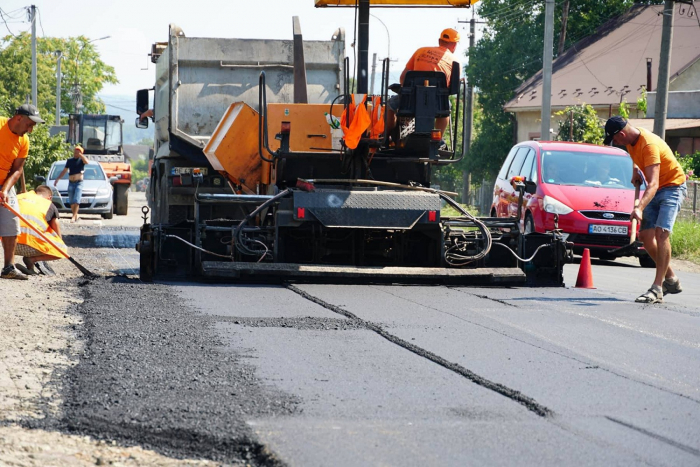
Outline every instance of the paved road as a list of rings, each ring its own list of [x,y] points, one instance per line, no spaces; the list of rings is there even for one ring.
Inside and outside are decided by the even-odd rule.
[[[700,310],[697,306],[700,274],[683,273],[684,292],[657,306],[633,304],[633,300],[651,281],[651,270],[625,264],[600,262],[593,265],[595,289],[557,288],[492,288],[342,285],[250,286],[185,283],[144,285],[133,279],[92,285],[89,295],[131,293],[141,297],[98,313],[99,305],[89,299],[84,306],[92,321],[93,342],[88,363],[76,369],[74,413],[84,429],[111,432],[80,407],[111,406],[111,385],[104,382],[111,370],[130,381],[119,396],[119,408],[99,414],[123,428],[130,424],[149,434],[131,437],[165,449],[172,444],[151,434],[180,428],[192,439],[253,439],[249,450],[271,454],[252,458],[262,465],[336,466],[379,465],[700,465]],[[127,222],[118,229],[105,220],[90,251],[103,252],[103,272],[135,273],[137,254],[123,246],[137,228]],[[131,374],[148,371],[170,375],[169,393],[158,384],[133,382]],[[125,346],[139,354],[117,369],[107,360],[124,357]],[[579,265],[566,266],[566,284],[574,284]],[[220,442],[189,445],[202,454]],[[218,460],[241,450],[216,449]],[[147,422],[142,414],[157,414],[157,421]],[[222,391],[226,381],[240,389]],[[238,384],[243,373],[248,384]]]

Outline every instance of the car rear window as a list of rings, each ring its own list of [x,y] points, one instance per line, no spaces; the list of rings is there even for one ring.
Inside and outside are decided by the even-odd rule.
[[[611,154],[565,151],[542,151],[542,182],[561,185],[586,186],[625,189],[635,189],[631,182],[632,170],[632,161],[629,157]]]

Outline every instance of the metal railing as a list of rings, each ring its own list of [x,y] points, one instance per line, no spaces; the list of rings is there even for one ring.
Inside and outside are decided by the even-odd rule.
[[[686,219],[691,219],[695,221],[700,221],[700,201],[698,198],[700,191],[700,181],[689,180],[686,182],[688,190],[687,195],[681,207],[680,217]]]

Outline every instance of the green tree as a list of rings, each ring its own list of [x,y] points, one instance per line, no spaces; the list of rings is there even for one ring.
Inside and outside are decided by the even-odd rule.
[[[595,110],[592,106],[586,104],[582,104],[578,106],[571,106],[567,107],[562,111],[555,113],[559,116],[566,117],[559,121],[556,140],[565,141],[570,141],[597,144],[602,144],[604,137],[604,129],[599,119]]]
[[[486,21],[486,28],[482,37],[477,43],[466,68],[467,79],[478,89],[482,118],[475,122],[475,138],[465,167],[476,176],[492,176],[497,172],[515,139],[514,117],[503,110],[504,104],[514,97],[515,90],[527,79],[541,70],[544,32],[544,1],[526,2],[513,2],[509,0],[481,0],[477,6],[479,16]],[[634,4],[633,0],[579,0],[571,2],[567,25],[565,49],[591,34],[606,21],[624,12]],[[558,42],[561,28],[561,10],[563,2],[557,2],[555,14],[554,37],[555,49]],[[636,3],[663,3],[661,0]]]
[[[76,83],[80,85],[84,113],[104,113],[105,109],[104,103],[96,96],[105,84],[114,84],[118,82],[113,68],[102,61],[93,44],[84,36],[68,38],[37,38],[37,93],[38,107],[43,118],[51,124],[55,120],[57,51],[63,52],[62,69],[61,112],[64,116],[75,111],[71,94]],[[26,32],[16,36],[5,36],[0,44],[0,96],[8,100],[12,109],[26,102],[27,96],[31,96],[31,36]]]

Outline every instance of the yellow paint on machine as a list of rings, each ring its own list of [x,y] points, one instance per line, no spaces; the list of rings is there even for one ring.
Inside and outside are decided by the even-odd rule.
[[[271,183],[271,164],[261,159],[259,155],[259,113],[243,102],[237,102],[229,106],[205,148],[204,152],[212,167],[224,176],[235,186],[242,185],[242,191],[255,193],[257,189]],[[268,104],[268,141],[271,151],[276,151],[281,143],[274,136],[280,132],[282,122],[289,122],[291,126],[290,139],[290,150],[298,152],[330,152],[332,147],[332,138],[331,129],[324,114],[330,110],[330,104]],[[343,105],[335,105],[332,113],[339,118],[343,109]],[[263,146],[264,156],[269,157]]]

